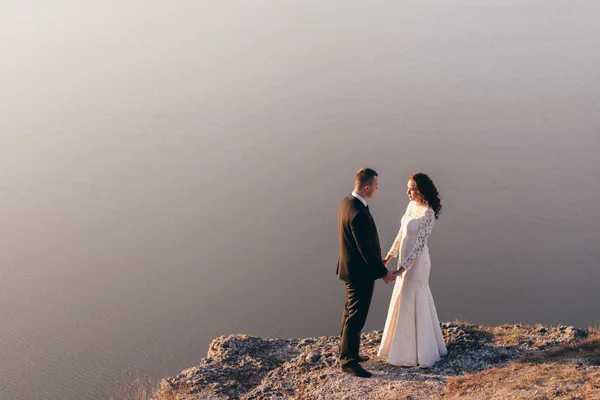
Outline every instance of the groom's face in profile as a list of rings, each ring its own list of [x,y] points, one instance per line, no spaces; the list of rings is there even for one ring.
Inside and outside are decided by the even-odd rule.
[[[366,197],[369,198],[373,198],[373,197],[375,193],[378,189],[378,178],[376,175],[371,182],[367,185],[366,184],[365,189]]]

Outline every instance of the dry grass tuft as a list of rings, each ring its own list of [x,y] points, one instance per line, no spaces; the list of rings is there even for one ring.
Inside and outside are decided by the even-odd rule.
[[[596,400],[600,399],[600,369],[592,367],[580,367],[576,365],[552,364],[525,364],[516,362],[510,364],[503,368],[494,368],[470,375],[450,378],[443,396],[448,399],[505,399],[510,398],[519,399],[585,399]]]
[[[557,349],[552,350],[529,356],[524,357],[521,361],[532,363],[562,363],[577,362],[589,365],[600,366],[600,332],[593,332],[587,339],[577,342],[564,345]]]
[[[538,347],[543,346],[546,342],[545,338],[541,338],[536,334],[529,334],[526,332],[535,332],[543,326],[537,325],[533,327],[529,325],[512,325],[506,324],[494,329],[493,330],[493,342],[498,345],[505,346],[515,346],[524,343],[528,343],[534,347]]]
[[[448,379],[447,387],[443,394],[444,398],[479,399],[503,399],[507,398],[524,399],[585,399],[600,400],[600,364],[600,332],[594,332],[587,339],[574,343],[566,344],[557,349],[544,351],[537,354],[524,357],[518,362],[514,362],[502,368],[493,368],[470,375],[452,377]]]
[[[158,385],[155,383],[147,376],[143,378],[138,375],[134,376],[130,373],[127,373],[125,378],[121,381],[117,382],[114,395],[109,398],[109,400],[177,400],[176,394],[172,393],[167,393],[163,391],[159,392],[158,389]]]

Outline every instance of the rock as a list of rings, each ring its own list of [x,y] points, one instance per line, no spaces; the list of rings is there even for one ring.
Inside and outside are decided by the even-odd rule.
[[[317,352],[312,352],[306,356],[306,361],[310,363],[315,363],[321,359],[321,354],[320,354]]]
[[[573,326],[568,326],[564,331],[565,334],[573,338],[575,338],[585,336],[584,332],[581,330],[580,330]]]

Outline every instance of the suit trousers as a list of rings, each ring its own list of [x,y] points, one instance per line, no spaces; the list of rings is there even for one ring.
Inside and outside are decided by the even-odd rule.
[[[342,320],[339,360],[342,367],[358,363],[360,340],[360,335],[366,321],[374,290],[375,281],[363,281],[361,282],[345,282],[346,288],[346,300]]]

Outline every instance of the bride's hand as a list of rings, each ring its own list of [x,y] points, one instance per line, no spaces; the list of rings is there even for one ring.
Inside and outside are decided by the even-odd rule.
[[[385,283],[389,283],[393,281],[396,277],[392,271],[388,271],[388,273],[381,279],[383,279]]]
[[[387,267],[391,259],[392,258],[388,256],[382,260],[383,263],[385,267]]]

